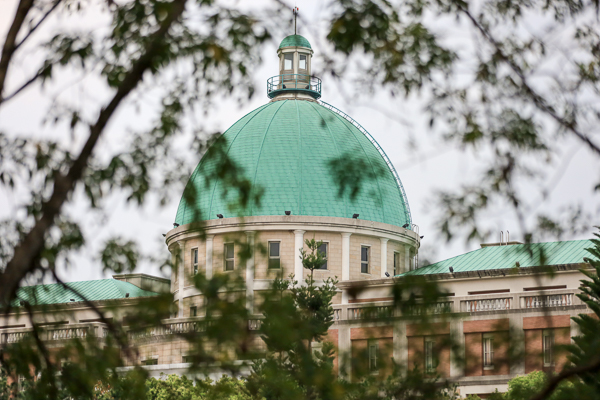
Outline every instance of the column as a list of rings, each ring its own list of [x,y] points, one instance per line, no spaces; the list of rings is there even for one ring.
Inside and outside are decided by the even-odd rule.
[[[179,297],[178,306],[178,315],[180,318],[183,317],[183,295],[185,280],[185,241],[178,241],[179,248],[178,261],[177,269],[178,267],[178,279],[179,283],[178,288],[178,299]]]
[[[213,243],[214,235],[207,235],[206,238],[206,277],[207,279],[211,279],[213,274]]]
[[[381,246],[381,272],[380,274],[382,278],[386,278],[385,274],[387,271],[387,243],[389,239],[385,238],[380,238]]]
[[[254,285],[255,269],[254,246],[254,241],[255,231],[247,231],[246,233],[248,248],[249,246],[250,255],[246,262],[246,308],[251,315],[253,313],[254,297]]]
[[[460,377],[464,375],[463,362],[460,361],[465,359],[465,340],[462,320],[454,320],[450,322],[450,331],[454,342],[457,346],[457,352],[451,350],[450,357],[450,377]]]
[[[295,257],[294,266],[294,272],[295,278],[299,284],[303,284],[304,269],[301,258],[301,249],[303,249],[304,243],[304,236],[305,230],[294,230],[295,237],[294,252]]]
[[[351,353],[351,334],[349,326],[340,325],[338,329],[338,364],[339,376],[344,378],[348,381],[351,381],[352,377],[351,378],[352,373],[351,362],[352,358]]]
[[[404,270],[403,272],[409,271],[411,269],[410,264],[410,245],[406,244],[405,247],[405,257]]]
[[[342,281],[350,280],[350,239],[351,233],[343,232],[341,233],[342,239]]]

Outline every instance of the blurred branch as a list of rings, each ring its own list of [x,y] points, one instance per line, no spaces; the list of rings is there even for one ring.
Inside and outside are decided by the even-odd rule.
[[[130,359],[134,360],[135,356],[127,342],[123,337],[120,330],[116,326],[111,320],[107,319],[103,312],[91,301],[86,298],[86,296],[79,291],[69,286],[63,281],[58,277],[54,269],[52,269],[52,274],[57,283],[61,285],[65,289],[71,292],[80,298],[84,299],[85,304],[91,308],[98,316],[100,319],[107,327],[121,348]]]
[[[540,95],[530,86],[523,70],[511,57],[504,53],[501,45],[491,34],[471,13],[465,5],[461,3],[457,8],[472,22],[475,27],[482,35],[494,48],[495,54],[509,66],[521,81],[521,88],[531,99],[537,108],[551,117],[561,126],[565,129],[571,132],[586,144],[594,152],[600,156],[600,147],[596,144],[584,133],[579,130],[576,125],[576,121],[569,121],[557,114],[553,107],[548,104],[544,98]]]
[[[6,37],[0,58],[0,105],[3,100],[2,92],[3,94],[8,69],[12,57],[18,46],[19,45],[15,45],[17,36],[29,12],[33,6],[33,0],[21,0],[17,9],[15,17]]]
[[[549,397],[561,382],[570,378],[588,373],[592,373],[600,371],[600,358],[597,358],[593,363],[581,366],[574,367],[564,370],[560,373],[551,378],[545,388],[540,392],[536,395],[531,398],[531,400],[543,400]]]
[[[173,0],[168,14],[161,23],[159,29],[150,36],[142,54],[134,63],[119,85],[116,93],[108,105],[102,109],[95,124],[90,127],[90,134],[83,148],[66,175],[58,174],[55,180],[53,192],[49,200],[43,203],[41,216],[29,232],[15,248],[13,257],[6,266],[0,286],[0,304],[10,304],[10,301],[14,296],[22,278],[35,269],[35,262],[43,249],[47,232],[54,223],[54,219],[60,214],[62,207],[72,192],[76,184],[82,177],[95,146],[109,121],[121,103],[136,87],[142,79],[145,72],[153,67],[155,55],[164,44],[165,37],[174,22],[180,18],[185,9],[186,0]]]
[[[30,29],[22,40],[14,46],[14,50],[16,50],[27,41],[27,40],[41,25],[47,18],[58,6],[61,2],[61,0],[56,0],[49,10],[45,13],[44,14],[36,24]]]

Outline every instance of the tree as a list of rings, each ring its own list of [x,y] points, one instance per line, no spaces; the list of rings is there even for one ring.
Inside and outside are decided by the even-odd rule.
[[[252,373],[249,379],[249,388],[255,397],[270,400],[285,398],[290,399],[334,399],[343,397],[343,391],[333,369],[334,348],[331,342],[324,341],[329,328],[333,323],[333,308],[331,302],[336,292],[336,281],[329,278],[318,285],[313,278],[314,270],[322,267],[326,261],[323,253],[318,249],[323,243],[306,239],[307,251],[301,250],[302,267],[311,272],[305,280],[301,277],[290,277],[290,280],[276,279],[271,290],[265,297],[260,311],[265,315],[260,332],[267,349],[265,358],[254,363]],[[318,350],[313,351],[313,343],[322,343],[322,347]]]

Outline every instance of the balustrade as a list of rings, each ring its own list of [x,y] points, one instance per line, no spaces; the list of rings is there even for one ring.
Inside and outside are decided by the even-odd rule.
[[[88,334],[88,327],[78,327],[76,328],[70,327],[63,328],[53,329],[48,330],[48,340],[65,340],[79,338],[85,338]]]
[[[468,300],[461,302],[461,311],[466,312],[478,312],[485,311],[506,310],[511,309],[512,297],[504,297],[502,298],[491,298]]]
[[[573,293],[566,293],[564,294],[544,295],[530,296],[526,296],[522,297],[523,301],[523,308],[541,308],[548,307],[569,306],[573,305]]]

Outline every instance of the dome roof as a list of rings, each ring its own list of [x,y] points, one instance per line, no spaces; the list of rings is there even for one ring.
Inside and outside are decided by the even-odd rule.
[[[311,46],[308,40],[302,36],[300,35],[291,35],[286,37],[285,37],[280,44],[279,48],[288,47],[304,47],[311,48]]]
[[[175,223],[182,225],[201,220],[217,219],[216,214],[221,214],[225,217],[283,215],[285,211],[291,211],[293,215],[318,216],[351,218],[357,212],[361,219],[401,226],[411,222],[409,207],[399,180],[378,149],[379,147],[358,124],[326,107],[315,102],[302,100],[281,100],[268,103],[244,116],[224,133],[227,153],[243,170],[254,186],[263,189],[260,205],[254,205],[242,210],[235,202],[237,194],[233,190],[225,191],[227,180],[220,177],[207,182],[206,177],[215,174],[215,158],[210,158],[211,147],[202,159],[193,173],[186,187],[178,208]],[[373,172],[365,175],[359,192],[352,200],[347,192],[343,196],[339,196],[339,185],[328,164],[331,159],[347,155],[365,161]]]

